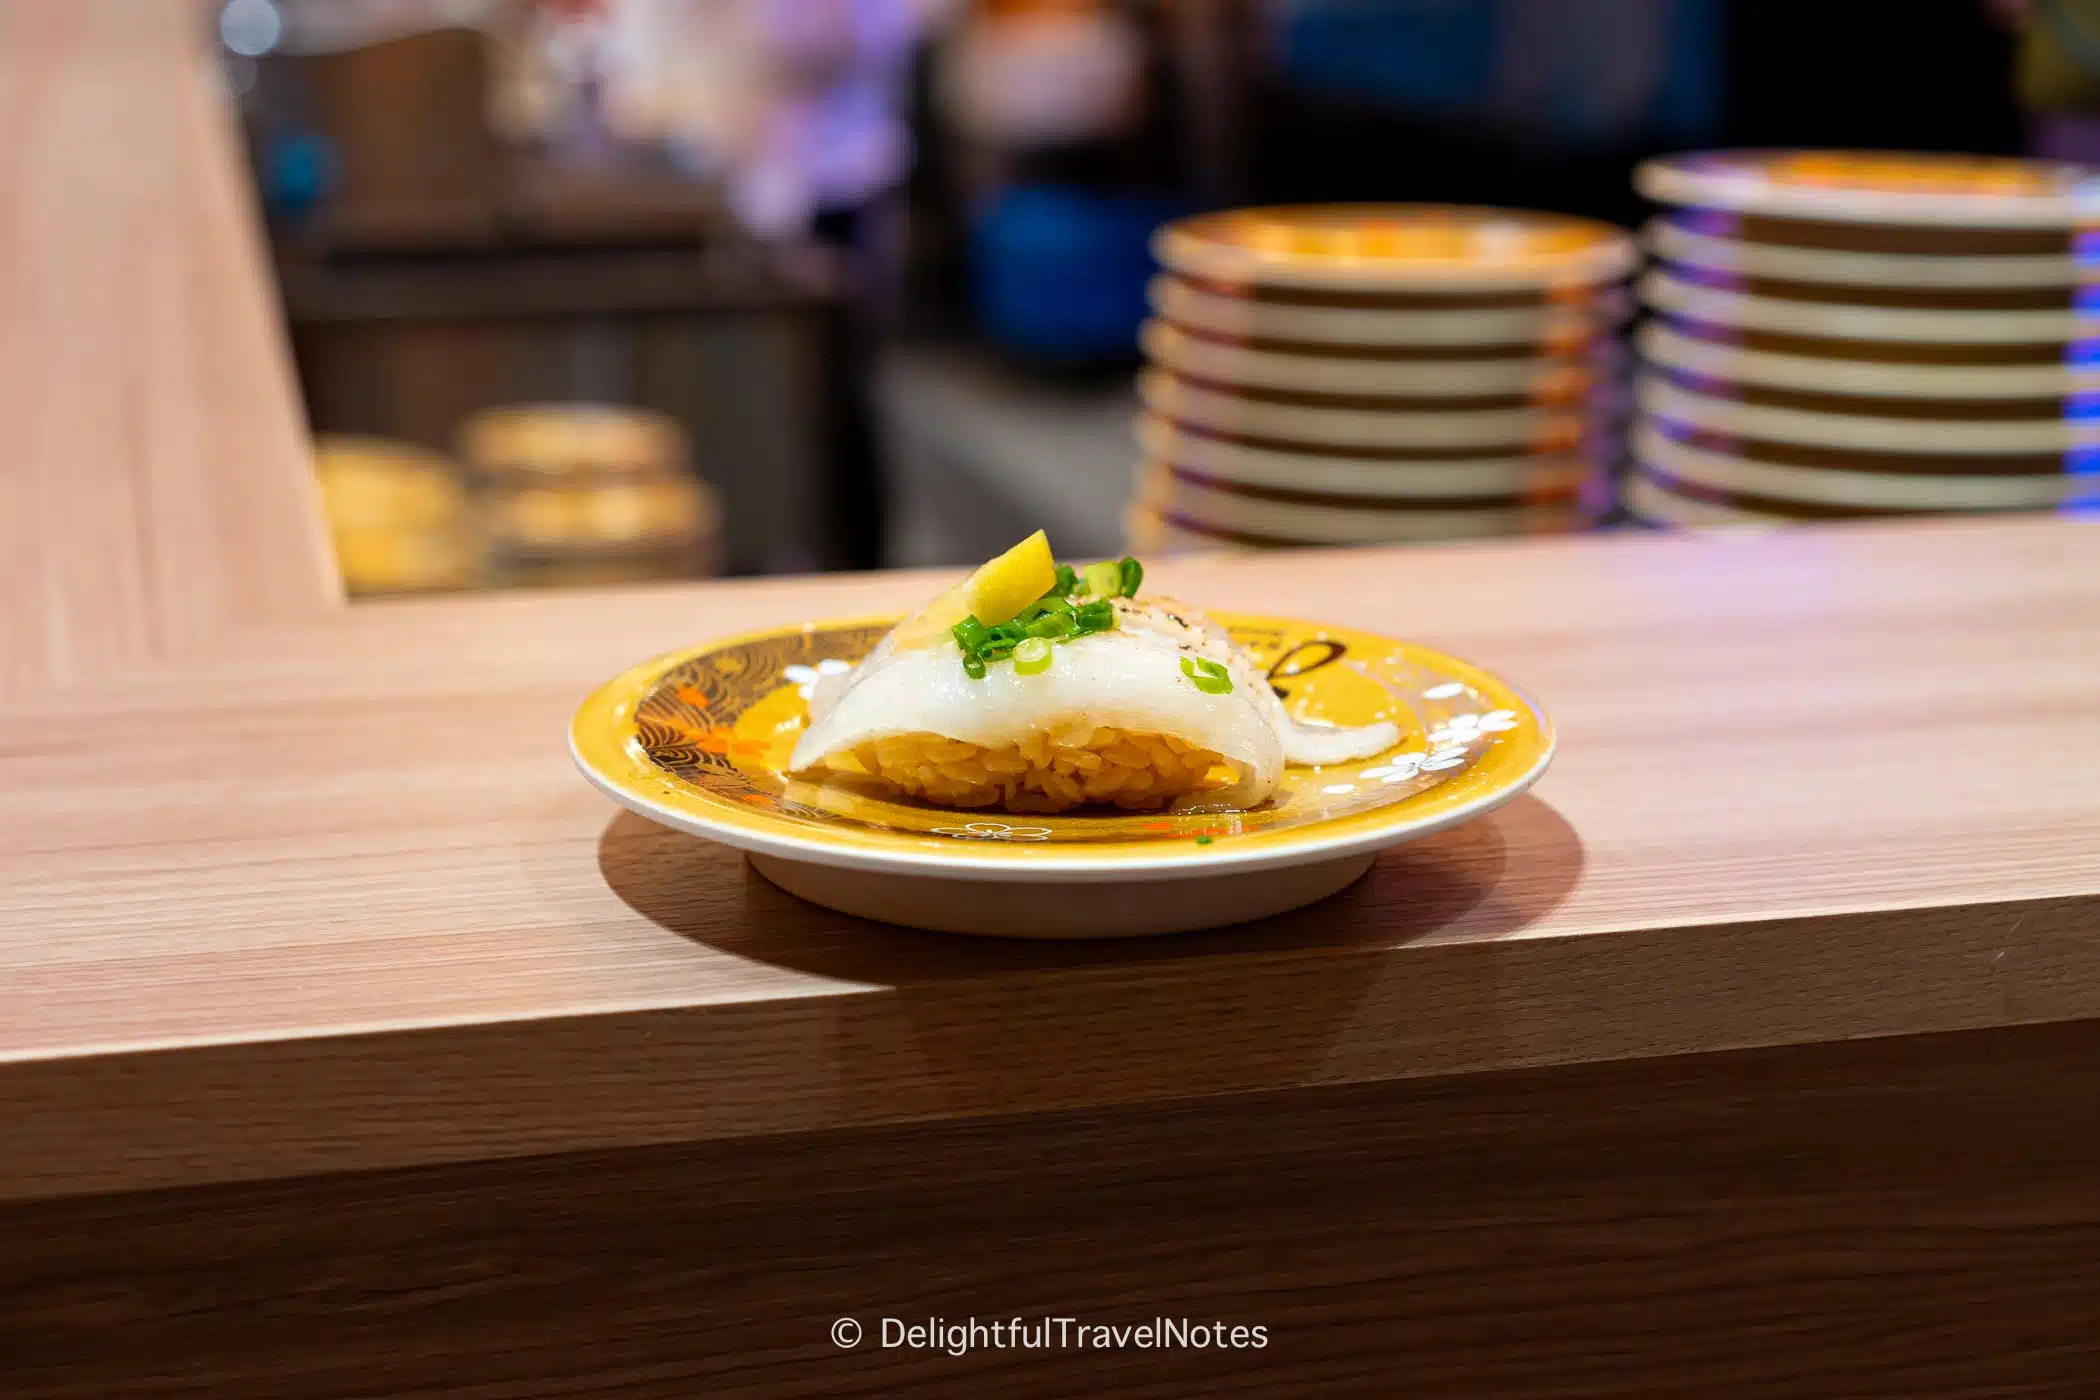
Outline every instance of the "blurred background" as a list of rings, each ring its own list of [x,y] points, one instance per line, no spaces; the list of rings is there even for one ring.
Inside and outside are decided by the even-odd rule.
[[[229,0],[216,15],[219,61],[243,118],[340,555],[353,590],[365,594],[975,561],[1042,525],[1066,555],[1116,554],[1131,536],[1142,342],[1157,227],[1203,210],[1306,201],[1443,202],[1560,211],[1634,229],[1652,213],[1630,177],[1644,157],[1703,148],[1805,146],[2100,157],[2085,111],[2100,91],[2100,8],[2070,0],[904,0]],[[1616,453],[1585,447],[1604,484],[1571,528],[1614,528]],[[1626,415],[1598,408],[1607,436]]]

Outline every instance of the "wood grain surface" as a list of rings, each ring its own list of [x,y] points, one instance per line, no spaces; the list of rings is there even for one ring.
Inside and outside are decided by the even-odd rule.
[[[2088,1023],[1485,1075],[1011,1119],[577,1155],[0,1207],[0,1368],[10,1400],[253,1400],[784,1397],[1481,1397],[1485,1400],[1984,1399],[2091,1396],[2100,1373],[2100,1138],[2091,1114],[2100,1031]],[[881,1346],[881,1321],[1019,1317],[1131,1324],[1161,1316],[1266,1326],[1270,1344],[1257,1350],[926,1351]],[[828,1328],[848,1315],[868,1329],[860,1347],[835,1349]]]
[[[1211,935],[1080,949],[979,942],[880,928],[798,903],[749,874],[733,853],[617,813],[570,771],[563,723],[586,689],[636,659],[727,630],[904,604],[930,589],[927,577],[837,578],[355,608],[314,627],[249,630],[146,676],[15,710],[0,757],[1,967],[15,992],[0,1007],[0,1105],[38,1131],[0,1157],[0,1190],[45,1195],[332,1169],[1115,1105],[1159,1099],[2091,1017],[2100,1013],[2100,601],[2099,534],[2066,522],[1814,531],[1764,539],[1617,541],[1183,563],[1158,570],[1163,591],[1417,637],[1502,669],[1544,700],[1563,729],[1562,755],[1535,795],[1482,822],[1386,855],[1363,884],[1297,915]]]
[[[1159,570],[1158,584],[1214,606],[1285,612],[1423,638],[1506,671],[1541,695],[1563,725],[1563,758],[1537,794],[1483,822],[1385,857],[1368,880],[1328,904],[1259,926],[1138,946],[1022,948],[899,933],[802,906],[751,876],[732,853],[617,815],[568,770],[562,726],[587,688],[637,658],[725,631],[911,604],[934,580],[902,575],[339,609],[326,573],[299,426],[224,110],[207,85],[195,14],[180,5],[8,3],[0,181],[14,218],[0,251],[5,320],[4,695],[0,719],[0,1106],[19,1131],[0,1154],[0,1196],[38,1197],[658,1143],[838,1130],[2083,1018],[2100,1010],[2094,919],[2100,827],[2100,577],[2088,528],[2055,520],[1830,531],[1763,540],[1607,541],[1192,563]]]
[[[228,108],[205,50],[210,13],[194,0],[0,0],[0,480],[0,702],[89,678],[114,678],[233,626],[320,617],[341,598],[310,475],[308,445]]]

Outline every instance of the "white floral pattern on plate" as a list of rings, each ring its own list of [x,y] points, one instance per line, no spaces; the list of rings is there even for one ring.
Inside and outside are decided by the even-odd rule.
[[[1389,763],[1360,771],[1359,779],[1388,785],[1410,780],[1426,772],[1444,771],[1461,765],[1464,761],[1463,746],[1445,746],[1426,752],[1415,752],[1395,756]]]
[[[933,833],[961,839],[999,841],[1046,841],[1053,835],[1052,828],[1035,826],[1017,826],[995,821],[979,821],[956,827],[934,827]]]
[[[1467,745],[1486,735],[1514,730],[1518,722],[1514,712],[1507,709],[1499,709],[1483,714],[1463,714],[1450,716],[1436,729],[1429,734],[1427,742],[1432,749]]]
[[[823,658],[813,666],[799,664],[787,665],[781,673],[787,681],[796,685],[800,696],[805,700],[810,699],[820,678],[827,675],[841,674],[852,669],[851,663],[835,658]]]

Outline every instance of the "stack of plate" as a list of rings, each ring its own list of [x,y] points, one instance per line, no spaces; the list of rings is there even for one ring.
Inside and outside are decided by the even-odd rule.
[[[404,441],[326,434],[315,441],[315,470],[346,592],[358,596],[466,589],[481,581],[483,559],[468,495],[456,464],[444,456]]]
[[[690,451],[685,428],[666,415],[628,406],[599,403],[516,404],[480,410],[460,425],[461,454],[475,479],[489,550],[490,578],[499,585],[590,585],[710,576],[718,570],[723,516],[715,491],[690,471]]]
[[[1242,210],[1196,217],[1163,228],[1154,246],[1166,272],[1152,284],[1138,438],[1143,451],[1129,521],[1133,547],[1146,551],[1383,542],[1574,530],[1588,523],[1621,426],[1616,331],[1630,308],[1621,285],[1637,254],[1620,229],[1573,218],[1502,210],[1431,206],[1331,206]]]
[[[2089,475],[2100,441],[2093,391],[2100,386],[2100,319],[2086,286],[2100,268],[2091,247],[2100,226],[2100,174],[2073,166],[1965,157],[1817,152],[1723,152],[1655,160],[1636,172],[1637,188],[1666,207],[1646,232],[1655,262],[1640,288],[1652,315],[1642,330],[1627,508],[1652,524],[1767,525],[1816,518],[1954,511],[2048,509],[2100,495],[2100,478]]]

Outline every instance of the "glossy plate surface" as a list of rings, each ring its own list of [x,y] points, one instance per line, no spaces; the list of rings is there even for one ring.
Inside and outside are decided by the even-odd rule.
[[[1615,226],[1563,215],[1481,207],[1404,205],[1307,205],[1236,209],[1195,216],[1164,227],[1154,241],[1161,264],[1187,274],[1226,282],[1276,286],[1422,292],[1498,289],[1586,288],[1625,274],[1639,258],[1631,239]]]
[[[1431,649],[1354,630],[1278,618],[1213,613],[1264,667],[1294,716],[1344,725],[1394,719],[1403,735],[1394,750],[1369,760],[1325,768],[1291,767],[1279,795],[1259,809],[1229,814],[1124,813],[1110,809],[1053,815],[959,811],[893,798],[861,778],[789,779],[783,765],[806,720],[805,693],[821,673],[858,661],[890,627],[888,619],[828,622],[728,639],[647,662],[608,683],[587,699],[571,723],[571,749],[586,778],[614,799],[648,818],[749,851],[804,863],[936,877],[1012,881],[1110,881],[1163,872],[1186,876],[1302,865],[1374,850],[1433,833],[1490,810],[1525,790],[1543,771],[1555,745],[1550,722],[1528,699],[1499,677]]]
[[[1982,228],[2071,228],[2090,221],[2100,206],[2100,180],[2091,169],[2073,164],[1951,154],[1830,150],[1731,150],[1652,158],[1635,169],[1636,190],[1658,203],[1837,222]]]

